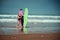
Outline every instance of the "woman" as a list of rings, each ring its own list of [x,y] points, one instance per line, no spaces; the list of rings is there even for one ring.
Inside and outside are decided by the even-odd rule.
[[[18,15],[18,24],[20,28],[20,31],[24,32],[23,31],[23,21],[24,17],[23,19],[24,12],[23,9],[20,9]]]

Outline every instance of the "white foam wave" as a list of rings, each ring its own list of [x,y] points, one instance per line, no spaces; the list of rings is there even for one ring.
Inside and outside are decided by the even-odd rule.
[[[28,19],[28,22],[44,22],[42,23],[46,22],[50,23],[51,22],[60,22],[60,20],[44,20],[32,19]],[[17,19],[0,19],[0,22],[17,22]]]
[[[38,15],[28,15],[28,17],[34,17],[43,18],[47,17],[45,18],[60,18],[60,16],[46,16],[42,15],[44,16]],[[0,15],[0,17],[17,17],[17,15]]]

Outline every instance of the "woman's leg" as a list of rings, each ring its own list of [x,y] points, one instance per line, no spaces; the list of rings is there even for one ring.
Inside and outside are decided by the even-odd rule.
[[[20,31],[22,31],[22,27],[21,20],[20,21],[19,19],[18,24]]]
[[[23,31],[23,17],[22,15],[21,21],[22,27],[21,31]]]

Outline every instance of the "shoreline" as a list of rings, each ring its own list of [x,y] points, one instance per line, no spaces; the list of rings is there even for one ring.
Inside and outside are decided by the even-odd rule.
[[[10,35],[0,35],[0,40],[60,40],[60,33],[53,33],[41,34],[42,33],[36,34],[24,34],[20,33],[22,34]]]

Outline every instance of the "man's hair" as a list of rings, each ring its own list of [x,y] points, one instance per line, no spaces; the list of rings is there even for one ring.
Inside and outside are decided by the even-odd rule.
[[[24,9],[19,9],[22,10]]]

